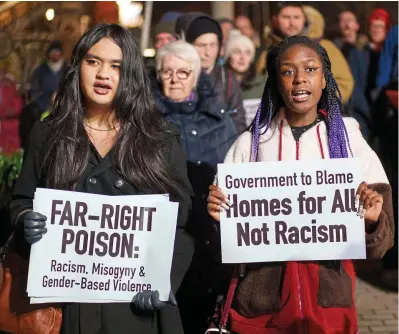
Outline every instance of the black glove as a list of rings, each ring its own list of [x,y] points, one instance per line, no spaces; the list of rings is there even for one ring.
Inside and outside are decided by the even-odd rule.
[[[138,308],[147,311],[155,311],[159,310],[163,308],[168,304],[175,306],[177,306],[177,302],[175,297],[172,291],[171,291],[169,296],[169,300],[165,302],[164,301],[160,301],[159,297],[159,293],[156,289],[155,291],[146,291],[140,292],[133,297],[132,303]]]
[[[45,228],[46,224],[47,217],[37,212],[29,211],[21,215],[19,221],[23,221],[24,227],[24,233],[25,239],[29,244],[33,244],[40,240],[43,234],[47,233],[47,228]]]

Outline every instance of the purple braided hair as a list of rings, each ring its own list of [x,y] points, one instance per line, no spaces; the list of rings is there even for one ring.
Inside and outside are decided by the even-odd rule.
[[[277,66],[280,55],[290,48],[298,44],[306,46],[317,52],[321,59],[323,64],[323,70],[326,82],[326,87],[323,91],[321,99],[319,103],[319,110],[324,110],[327,116],[326,121],[328,138],[329,154],[330,158],[348,158],[348,146],[352,157],[353,155],[346,127],[341,114],[341,105],[342,97],[337,84],[331,72],[331,62],[325,49],[319,44],[303,36],[294,36],[286,39],[269,52],[267,59],[268,78],[266,82],[261,102],[258,108],[257,113],[250,129],[252,134],[251,161],[256,161],[258,153],[260,128],[265,127],[264,133],[269,129],[272,119],[277,113],[279,109],[283,104],[280,96],[276,88],[278,85]]]

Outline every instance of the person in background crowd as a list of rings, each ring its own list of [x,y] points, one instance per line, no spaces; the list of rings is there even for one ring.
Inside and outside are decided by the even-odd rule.
[[[175,22],[171,21],[172,22],[161,22],[156,25],[153,30],[153,41],[155,49],[157,50],[169,43],[177,40],[177,36],[174,30]]]
[[[235,26],[239,29],[241,33],[251,39],[254,43],[256,47],[260,47],[260,42],[259,37],[253,26],[252,21],[246,16],[241,15],[235,18]]]
[[[376,81],[376,87],[381,88],[392,82],[397,81],[398,73],[398,25],[395,25],[388,33],[386,40],[379,59],[379,63]]]
[[[233,29],[227,42],[225,58],[226,58],[226,66],[232,70],[236,75],[237,79],[240,83],[241,88],[243,92],[244,106],[246,109],[246,118],[247,126],[251,125],[257,109],[257,106],[260,102],[267,77],[256,73],[254,58],[255,58],[255,46],[250,38]]]
[[[151,31],[152,41],[153,41],[153,45],[156,51],[165,45],[171,42],[176,41],[178,37],[174,30],[175,25],[175,21],[180,13],[176,12],[166,12],[163,16],[159,22],[155,26]],[[150,71],[154,68],[155,64],[155,57],[145,57],[145,65],[148,71]]]
[[[294,36],[286,39],[269,54],[267,64],[269,72],[261,104],[252,127],[238,138],[227,154],[225,163],[240,163],[252,161],[281,161],[306,160],[310,163],[316,159],[350,159],[354,157],[361,159],[362,182],[356,186],[360,211],[358,224],[364,224],[366,233],[365,238],[367,258],[379,259],[393,246],[394,228],[391,188],[384,170],[375,152],[367,144],[360,133],[356,119],[341,116],[341,106],[339,89],[331,70],[331,64],[327,51],[320,44],[302,36]],[[306,334],[337,333],[354,334],[359,332],[354,295],[356,275],[353,260],[331,260],[327,261],[296,261],[249,264],[244,277],[238,280],[232,305],[235,312],[230,313],[229,330],[233,333],[248,334],[259,333]],[[208,212],[216,221],[220,222],[220,212],[231,205],[218,185],[210,185]],[[309,94],[301,94],[304,89]]]
[[[341,36],[333,42],[342,50],[345,46],[346,43],[353,45],[358,49],[362,50],[366,44],[368,40],[366,35],[359,34],[359,29],[360,27],[356,16],[353,12],[349,11],[342,11],[337,18],[338,26]]]
[[[300,2],[280,2],[275,3],[272,9],[271,22],[272,20],[272,28],[266,36],[266,49],[261,55],[257,64],[257,72],[265,74],[267,70],[266,67],[266,62],[267,54],[272,48],[276,46],[285,38],[290,36],[299,35],[303,32],[306,22],[306,18],[302,6]]]
[[[198,333],[203,334],[206,328],[207,318],[213,315],[214,307],[217,295],[224,293],[232,273],[226,265],[221,266],[220,253],[220,243],[214,230],[213,221],[207,213],[207,201],[208,185],[212,182],[217,170],[217,164],[222,162],[229,148],[237,137],[237,132],[233,121],[229,115],[223,112],[218,104],[216,92],[211,78],[201,71],[201,61],[196,49],[190,44],[182,40],[168,44],[160,49],[156,57],[157,76],[152,78],[152,88],[158,110],[172,123],[180,130],[183,147],[187,157],[187,165],[188,175],[194,190],[193,209],[187,225],[187,231],[194,237],[195,247],[193,261],[180,289],[177,294],[177,298],[185,333],[193,334]]]
[[[374,102],[373,94],[378,66],[379,55],[388,29],[390,25],[390,20],[389,15],[384,9],[376,8],[371,14],[368,20],[368,27],[370,39],[362,49],[354,43],[348,41],[353,41],[354,35],[348,32],[353,25],[356,18],[351,12],[345,12],[341,14],[343,28],[347,27],[346,32],[348,40],[343,39],[336,41],[341,47],[343,53],[347,60],[355,81],[355,85],[353,94],[348,105],[348,113],[355,117],[359,123],[363,134],[367,141],[372,144],[375,138],[374,129],[374,121],[371,112],[371,107]],[[358,27],[357,21],[355,27],[357,33]]]
[[[391,21],[389,13],[385,9],[379,8],[373,10],[368,19],[369,43],[365,46],[366,70],[362,70],[367,73],[367,77],[366,96],[371,104],[372,102],[372,92],[376,87],[376,81],[379,65],[380,54],[384,46],[384,42],[391,27]],[[357,60],[355,56],[353,61]]]
[[[169,125],[156,109],[150,85],[138,44],[129,31],[116,24],[100,24],[85,33],[77,43],[73,51],[70,65],[61,80],[52,115],[36,123],[32,129],[21,172],[15,187],[11,207],[11,219],[17,231],[22,230],[26,241],[29,245],[40,241],[46,232],[46,217],[40,213],[32,211],[35,191],[38,187],[106,195],[169,194],[171,200],[179,203],[179,208],[171,273],[171,292],[168,302],[161,302],[156,291],[139,292],[130,303],[71,303],[63,304],[62,315],[62,334],[116,333],[121,334],[183,334],[182,324],[174,295],[180,285],[191,260],[192,250],[191,241],[184,231],[191,203],[192,188],[187,177],[185,156],[181,147],[179,134]]]
[[[226,18],[221,18],[217,20],[220,25],[222,32],[223,37],[222,46],[218,62],[220,65],[224,65],[224,60],[225,48],[227,40],[231,31],[235,28],[233,20]]]
[[[362,82],[358,82],[354,79],[358,78],[357,68],[351,68],[344,56],[335,44],[331,40],[324,39],[325,21],[323,15],[316,9],[310,6],[304,6],[304,10],[308,21],[308,26],[306,30],[306,35],[313,40],[319,42],[327,51],[333,67],[333,71],[337,71],[337,67],[341,70],[337,73],[336,82],[341,82],[340,89],[345,90],[342,86],[342,79],[338,76],[341,75],[347,76],[346,72],[352,74],[354,81],[353,93],[349,100],[347,105],[344,106],[344,113],[352,116],[359,122],[361,130],[367,141],[370,136],[370,122],[371,120],[370,113],[364,91],[361,87],[365,85],[365,76]],[[365,75],[359,73],[360,76]],[[350,47],[356,49],[352,46]]]
[[[35,101],[41,114],[48,109],[50,102],[52,94],[57,90],[59,81],[67,65],[63,57],[62,45],[60,41],[53,41],[48,48],[46,53],[47,61],[43,62],[33,73],[31,81],[31,89],[30,93],[31,97],[31,101]]]
[[[396,24],[388,33],[385,43],[380,55],[376,86],[381,89],[379,95],[375,104],[373,114],[376,125],[379,142],[378,152],[384,166],[387,171],[388,177],[392,185],[395,221],[396,228],[398,228],[398,52],[399,48],[398,43],[398,27]],[[398,232],[395,235],[395,243],[396,247],[392,248],[382,260],[383,264],[382,282],[387,286],[393,289],[397,289],[398,285]]]
[[[45,112],[41,113],[36,104],[31,102],[25,105],[22,110],[20,115],[19,122],[19,135],[21,143],[21,148],[26,149],[29,144],[30,133],[36,121],[44,119],[51,114],[53,110],[56,93],[54,92],[51,98],[50,104],[48,108]]]
[[[251,39],[255,46],[255,62],[257,62],[263,51],[263,47],[262,49],[261,44],[260,38],[258,33],[253,26],[252,21],[246,16],[241,15],[241,16],[236,17],[235,22],[235,26],[239,29],[241,33]]]
[[[8,76],[4,70],[0,69],[0,153],[10,153],[21,148],[18,130],[19,126],[19,118],[23,105],[23,100],[17,89],[16,83],[12,80],[12,76]]]
[[[298,2],[287,2],[278,2],[274,12],[272,14],[272,25],[273,29],[268,36],[268,40],[269,50],[278,45],[284,38],[297,35],[307,35],[312,39],[316,40],[322,44],[328,51],[332,64],[332,71],[337,82],[342,96],[342,100],[343,104],[347,104],[352,93],[354,85],[354,80],[347,62],[338,49],[330,41],[323,38],[324,34],[324,18],[320,15],[315,21],[312,29],[315,32],[309,32],[309,27],[310,23],[307,18],[303,6]],[[266,73],[266,66],[267,52],[265,52],[259,60],[263,60],[263,66],[259,61],[257,65],[258,73]],[[260,71],[261,67],[265,70]]]
[[[202,70],[213,78],[215,83],[219,98],[219,102],[223,105],[223,110],[231,115],[236,125],[239,134],[246,128],[245,115],[242,100],[242,93],[239,84],[232,71],[228,70],[223,66],[217,63],[217,61],[222,45],[223,37],[221,28],[218,22],[212,18],[202,13],[194,12],[180,15],[177,19],[175,29],[176,33],[182,36],[188,43],[193,44],[200,56]]]

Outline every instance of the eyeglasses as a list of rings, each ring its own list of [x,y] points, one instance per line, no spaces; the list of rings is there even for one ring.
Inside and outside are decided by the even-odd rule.
[[[193,70],[183,69],[174,70],[168,69],[160,69],[159,72],[162,79],[170,79],[175,71],[177,78],[183,80],[187,79],[190,75],[192,71]]]

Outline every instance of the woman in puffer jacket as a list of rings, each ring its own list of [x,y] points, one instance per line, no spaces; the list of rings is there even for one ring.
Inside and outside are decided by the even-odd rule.
[[[177,294],[177,298],[185,333],[196,334],[204,334],[207,324],[207,318],[212,317],[217,296],[226,292],[232,271],[230,267],[221,264],[220,255],[220,242],[216,232],[215,223],[209,216],[207,212],[207,204],[208,186],[212,181],[216,173],[218,163],[222,163],[227,152],[238,135],[233,119],[218,102],[218,97],[211,77],[201,71],[200,58],[194,46],[183,41],[177,41],[168,44],[159,50],[156,57],[156,73],[151,74],[152,88],[158,109],[164,116],[180,130],[182,145],[187,157],[187,164],[188,176],[194,191],[193,207],[191,216],[186,224],[188,233],[193,236],[195,245],[193,259],[190,267]]]

